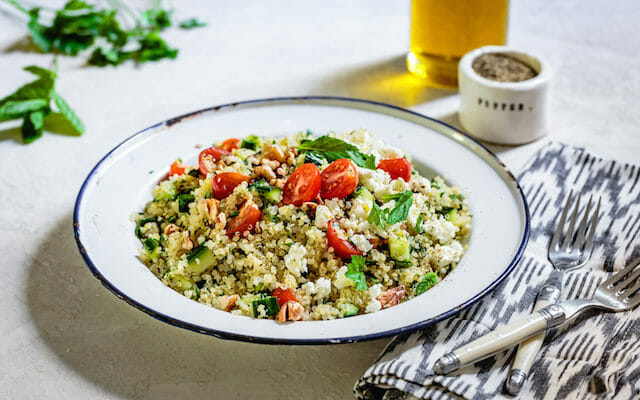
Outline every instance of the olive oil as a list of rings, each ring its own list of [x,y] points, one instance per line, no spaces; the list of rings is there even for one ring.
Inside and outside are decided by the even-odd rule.
[[[502,45],[506,44],[508,12],[508,0],[412,0],[411,21],[410,51],[407,57],[407,66],[410,72],[429,81],[434,86],[457,88],[457,68],[460,58],[469,51],[485,45]]]

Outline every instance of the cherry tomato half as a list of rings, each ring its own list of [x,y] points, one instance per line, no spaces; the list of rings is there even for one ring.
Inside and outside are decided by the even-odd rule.
[[[410,163],[407,159],[403,158],[398,158],[396,159],[391,159],[381,160],[377,167],[377,168],[387,172],[391,177],[393,179],[401,178],[408,182],[410,181],[412,168]]]
[[[216,199],[223,199],[230,195],[236,187],[243,182],[249,181],[250,177],[239,173],[233,172],[225,172],[214,175],[212,179],[211,184],[211,191],[213,195]]]
[[[289,301],[297,301],[296,297],[290,289],[286,288],[287,289],[277,288],[272,292],[272,296],[276,296],[279,306],[281,307],[286,303]]]
[[[261,219],[262,215],[260,210],[256,204],[251,201],[246,201],[242,207],[240,208],[238,216],[235,217],[229,220],[226,229],[229,236],[232,236],[237,234],[241,235],[247,231],[252,231],[255,227],[256,223]]]
[[[180,175],[184,174],[185,170],[185,168],[180,160],[176,160],[171,164],[169,174],[170,177],[176,175]]]
[[[236,138],[229,138],[221,143],[220,148],[228,152],[231,152],[239,147],[240,140]]]
[[[215,162],[221,159],[223,155],[231,154],[227,151],[219,148],[211,147],[200,152],[199,157],[199,168],[201,173],[206,176],[210,172],[214,169]]]
[[[286,204],[292,204],[296,206],[300,206],[305,202],[313,201],[317,196],[321,187],[321,180],[320,173],[316,165],[311,163],[305,163],[296,169],[288,179],[285,184],[283,190],[283,202]]]
[[[337,222],[333,220],[330,220],[328,226],[327,235],[328,242],[330,246],[334,249],[335,254],[344,259],[350,259],[352,255],[362,255],[364,252],[359,251],[355,246],[348,241],[340,238],[338,235],[338,233],[334,227],[334,224],[339,226]]]
[[[339,198],[343,198],[353,193],[358,183],[358,174],[355,166],[353,162],[347,159],[342,158],[334,161],[322,171],[321,176],[322,186],[321,184],[320,196],[325,199]]]

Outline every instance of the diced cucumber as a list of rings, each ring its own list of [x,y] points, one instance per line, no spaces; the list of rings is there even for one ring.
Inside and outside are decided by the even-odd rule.
[[[252,305],[253,309],[254,317],[259,317],[260,314],[258,309],[260,305],[264,305],[267,316],[274,316],[278,314],[280,308],[278,302],[277,297],[273,296],[263,298],[252,301]]]
[[[363,199],[367,201],[368,202],[373,200],[374,198],[372,194],[363,186],[359,187],[354,193],[354,197],[358,198],[358,197]]]
[[[394,260],[402,262],[406,262],[410,260],[410,245],[408,241],[405,237],[399,236],[394,235],[389,237],[389,243],[388,243],[390,255]]]
[[[165,279],[170,282],[173,287],[184,291],[195,287],[195,283],[190,279],[180,274],[176,271],[171,271],[166,275]]]
[[[157,239],[153,238],[148,238],[144,240],[143,244],[146,251],[150,258],[154,260],[159,256],[161,249],[159,245],[159,241]]]
[[[242,140],[240,144],[240,148],[244,148],[256,151],[260,146],[260,138],[255,135],[250,135]]]
[[[154,199],[157,201],[167,201],[175,199],[177,192],[176,187],[169,181],[162,181],[154,190]]]
[[[449,212],[445,215],[445,219],[452,223],[452,224],[460,226],[461,222],[461,218],[456,209],[452,209],[448,211]]]
[[[264,180],[259,180],[250,186],[249,189],[254,192],[259,194],[267,201],[271,203],[279,203],[282,199],[282,190],[276,187],[271,186]]]
[[[340,305],[340,309],[343,313],[343,316],[346,317],[357,315],[360,311],[359,308],[354,305],[350,303],[343,303],[341,304]]]
[[[217,261],[211,249],[206,246],[202,245],[196,247],[188,254],[187,259],[188,263],[186,268],[194,275],[198,275],[200,274],[210,267],[214,265]]]

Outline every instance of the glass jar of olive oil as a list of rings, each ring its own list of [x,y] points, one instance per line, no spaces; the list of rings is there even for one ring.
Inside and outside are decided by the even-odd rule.
[[[410,72],[427,80],[432,86],[457,88],[457,66],[460,59],[464,54],[476,48],[487,45],[506,45],[508,13],[508,0],[412,0],[411,21],[410,51],[407,57],[407,66]]]

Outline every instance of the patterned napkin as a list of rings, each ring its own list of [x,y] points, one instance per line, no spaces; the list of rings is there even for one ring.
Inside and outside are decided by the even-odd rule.
[[[512,398],[502,390],[516,349],[511,349],[445,376],[434,375],[432,366],[440,356],[467,342],[530,312],[538,291],[553,268],[546,258],[548,244],[560,212],[571,189],[583,195],[583,207],[590,194],[602,197],[601,214],[596,232],[595,247],[591,259],[585,266],[565,274],[561,300],[592,296],[600,282],[640,254],[640,165],[630,165],[600,158],[580,149],[551,142],[536,154],[526,165],[519,179],[529,203],[532,229],[529,245],[522,261],[509,277],[485,298],[459,314],[420,331],[395,337],[387,346],[376,362],[357,381],[354,390],[358,399],[479,399]],[[623,313],[600,313],[596,311],[584,313],[575,321],[548,332],[544,345],[519,396],[523,399],[594,398],[632,399],[640,397],[640,308]]]

